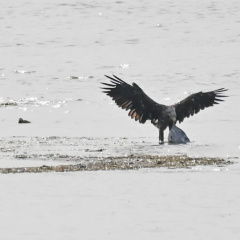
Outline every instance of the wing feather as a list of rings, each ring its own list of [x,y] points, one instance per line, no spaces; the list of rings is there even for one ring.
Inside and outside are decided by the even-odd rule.
[[[177,117],[177,122],[178,120],[180,124],[186,117],[188,118],[191,114],[191,116],[208,107],[210,107],[214,105],[215,104],[219,104],[219,102],[225,101],[221,98],[227,97],[228,96],[222,94],[228,90],[224,88],[221,88],[214,91],[206,92],[199,92],[191,95],[186,98],[178,103],[174,105]]]
[[[101,83],[106,86],[102,88],[104,93],[111,97],[114,102],[121,108],[126,110],[130,110],[128,114],[130,117],[141,123],[145,123],[148,120],[153,120],[158,119],[162,114],[163,109],[167,106],[165,106],[157,103],[145,94],[143,90],[136,84],[134,83],[131,85],[125,82],[117,76],[113,75],[113,77],[104,75],[111,80],[111,84],[107,83]]]

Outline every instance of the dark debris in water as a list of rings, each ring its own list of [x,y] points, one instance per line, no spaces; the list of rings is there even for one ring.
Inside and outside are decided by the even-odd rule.
[[[95,149],[97,150],[93,149],[85,149],[85,152],[102,152],[106,149]]]
[[[18,123],[21,124],[28,123],[32,123],[30,121],[22,119],[23,118],[19,118],[19,119]]]
[[[171,169],[184,168],[191,168],[195,166],[206,166],[213,165],[221,167],[234,163],[220,158],[205,158],[203,157],[199,158],[195,158],[189,157],[185,155],[175,156],[177,155],[169,156],[153,156],[147,155],[141,156],[131,155],[126,157],[116,157],[94,158],[94,157],[86,159],[82,162],[77,164],[62,165],[56,166],[48,166],[44,165],[39,167],[29,167],[7,168],[0,168],[0,173],[29,173],[52,172],[68,172],[87,171],[110,170],[135,170],[143,168],[167,168]]]
[[[17,103],[15,102],[7,102],[3,103],[0,103],[0,107],[6,107],[13,106],[17,106]]]

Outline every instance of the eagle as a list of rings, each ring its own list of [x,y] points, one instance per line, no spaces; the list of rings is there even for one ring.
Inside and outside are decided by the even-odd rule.
[[[104,93],[111,97],[119,107],[128,111],[128,116],[143,124],[149,119],[153,125],[159,129],[159,143],[162,144],[164,143],[164,130],[168,127],[170,131],[172,127],[176,125],[177,122],[181,123],[184,119],[197,114],[201,110],[219,103],[220,102],[225,100],[221,99],[225,97],[224,92],[228,90],[224,88],[220,88],[216,90],[207,92],[198,92],[190,95],[181,101],[173,105],[166,105],[160,104],[151,99],[136,83],[129,84],[124,81],[115,75],[111,76],[104,75],[109,79],[111,83],[102,83],[105,87],[102,87]]]

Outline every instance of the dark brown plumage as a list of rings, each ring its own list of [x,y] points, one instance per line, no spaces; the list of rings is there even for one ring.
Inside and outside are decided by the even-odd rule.
[[[228,96],[222,95],[223,92],[227,91],[227,89],[221,88],[214,91],[206,92],[200,92],[193,94],[192,94],[183,100],[178,103],[174,105],[177,117],[177,122],[178,120],[180,124],[186,117],[192,116],[197,113],[201,110],[205,109],[205,108],[213,106],[215,104],[219,104],[220,101],[225,101],[219,98],[226,97]]]
[[[173,105],[169,106],[159,104],[146,95],[142,89],[138,85],[134,83],[131,85],[125,82],[113,74],[113,77],[105,76],[110,79],[111,83],[101,83],[105,85],[103,89],[105,93],[113,99],[118,106],[125,110],[129,110],[128,115],[132,118],[141,123],[145,123],[147,120],[151,120],[152,124],[159,128],[159,137],[160,141],[163,141],[163,132],[167,127],[171,128],[178,120],[180,124],[185,118],[193,115],[206,108],[218,103],[224,100],[220,99],[227,96],[221,95],[228,89],[221,88],[214,91],[206,92],[200,92],[193,94],[189,96],[183,100]]]

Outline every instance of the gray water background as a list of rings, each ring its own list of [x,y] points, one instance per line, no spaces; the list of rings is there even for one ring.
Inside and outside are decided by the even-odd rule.
[[[35,137],[60,137],[59,145],[62,137],[68,137],[67,144],[71,146],[71,138],[78,138],[83,149],[75,147],[78,156],[84,156],[87,148],[82,142],[89,141],[87,145],[96,146],[92,149],[104,149],[104,156],[113,155],[117,151],[126,155],[131,153],[171,154],[180,153],[198,156],[218,156],[228,158],[237,158],[240,150],[239,135],[240,131],[239,122],[240,117],[238,104],[240,99],[239,65],[240,55],[239,43],[240,39],[240,5],[238,1],[183,1],[175,3],[171,1],[133,1],[129,2],[119,1],[26,1],[16,1],[0,2],[0,64],[1,142],[7,145],[2,152],[13,149],[9,157],[29,151],[24,148],[26,142],[37,142],[37,147],[33,146],[33,152],[40,146]],[[158,146],[158,131],[149,123],[143,125],[133,121],[106,96],[101,91],[101,82],[108,81],[103,75],[115,74],[129,83],[135,82],[141,86],[148,95],[156,101],[165,104],[172,104],[187,97],[189,93],[214,90],[223,87],[229,89],[227,93],[228,97],[224,103],[205,110],[177,125],[185,131],[192,143],[184,146]],[[17,124],[19,117],[32,121],[29,125]],[[69,155],[74,153],[66,149]],[[51,146],[49,151],[56,151]],[[167,141],[167,130],[164,137]],[[13,140],[13,136],[21,137]],[[10,106],[5,103],[15,103]]]
[[[0,213],[0,235],[2,239],[118,239],[239,239],[240,231],[239,153],[240,149],[239,133],[240,55],[240,2],[235,0],[223,1],[114,1],[41,1],[0,1],[0,133],[0,166],[26,166],[38,164],[58,164],[53,156],[67,156],[61,162],[67,161],[72,156],[77,157],[140,154],[185,154],[197,156],[219,156],[236,161],[234,165],[222,168],[214,166],[206,168],[198,167],[187,170],[177,169],[173,170],[105,171],[94,172],[0,175]],[[172,104],[185,97],[190,92],[214,90],[221,87],[229,88],[227,101],[203,111],[179,125],[187,134],[192,142],[186,145],[158,145],[158,132],[150,123],[141,125],[128,118],[126,112],[116,107],[108,97],[101,93],[100,82],[105,81],[104,74],[116,74],[128,82],[137,82],[152,99],[165,104]],[[19,117],[32,121],[29,125],[17,124]]]

